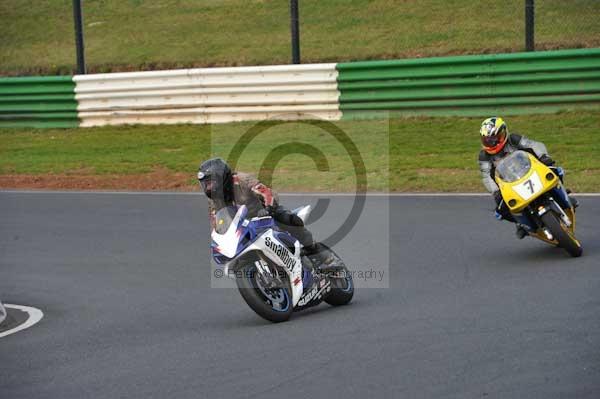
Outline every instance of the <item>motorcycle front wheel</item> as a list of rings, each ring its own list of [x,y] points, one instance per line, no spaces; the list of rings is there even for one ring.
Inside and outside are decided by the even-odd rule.
[[[255,264],[244,265],[240,270],[242,273],[236,279],[238,289],[243,299],[253,311],[263,318],[274,323],[286,321],[290,318],[293,311],[292,292],[288,281],[283,287],[273,288],[269,288],[265,287],[260,278]],[[280,275],[286,275],[283,271]]]
[[[559,246],[564,249],[573,257],[581,257],[583,250],[581,245],[571,233],[568,229],[553,212],[548,212],[541,216],[542,221],[552,234],[557,241]]]

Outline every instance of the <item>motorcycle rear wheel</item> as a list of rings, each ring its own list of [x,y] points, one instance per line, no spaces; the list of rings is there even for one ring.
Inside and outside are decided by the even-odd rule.
[[[573,257],[579,257],[582,255],[583,251],[581,244],[568,232],[568,229],[553,212],[548,212],[541,216],[541,218],[543,223],[550,231],[561,247]]]
[[[346,277],[342,278],[335,277],[330,279],[332,286],[331,291],[324,297],[324,301],[329,304],[333,306],[340,306],[348,304],[352,300],[354,292],[354,286],[352,276],[344,266],[343,271]]]

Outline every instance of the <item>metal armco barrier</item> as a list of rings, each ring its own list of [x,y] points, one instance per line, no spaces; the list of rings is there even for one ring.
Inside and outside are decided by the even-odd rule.
[[[74,93],[75,86],[71,76],[51,76],[49,77],[32,77],[0,78],[0,127],[34,127],[45,128],[58,127],[62,128],[78,126],[77,105]]]
[[[134,124],[218,123],[272,119],[328,119],[418,115],[431,116],[479,116],[541,113],[580,108],[600,109],[600,48],[553,51],[381,61],[253,67],[212,68],[49,77],[0,78],[0,126],[62,127]]]
[[[510,114],[550,112],[579,107],[600,107],[600,49],[579,49],[572,50],[435,58],[341,63],[337,65],[340,96],[340,105],[344,118],[371,117],[389,113],[393,115],[446,115],[479,116],[499,113]]]
[[[103,74],[91,75],[77,75],[73,78],[77,85],[75,90],[81,126],[129,124],[182,123],[217,123],[252,120],[314,118],[339,119],[341,115],[338,108],[337,73],[334,63],[278,66],[221,68],[210,68],[163,71]]]

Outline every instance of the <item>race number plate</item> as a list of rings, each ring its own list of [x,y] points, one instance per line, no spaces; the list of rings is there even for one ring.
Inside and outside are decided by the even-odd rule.
[[[522,200],[528,200],[535,195],[541,191],[543,187],[541,180],[538,174],[535,171],[530,177],[530,178],[521,183],[514,186],[514,190],[524,199]]]

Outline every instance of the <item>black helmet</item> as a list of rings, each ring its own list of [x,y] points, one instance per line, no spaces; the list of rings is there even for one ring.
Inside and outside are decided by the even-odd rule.
[[[224,160],[220,158],[213,158],[203,162],[200,166],[198,173],[198,179],[203,190],[206,196],[214,200],[221,200],[229,203],[232,200],[233,182],[232,172],[230,168]]]

